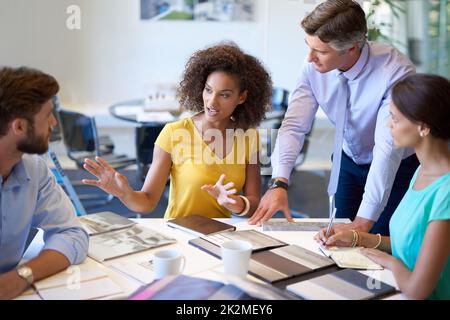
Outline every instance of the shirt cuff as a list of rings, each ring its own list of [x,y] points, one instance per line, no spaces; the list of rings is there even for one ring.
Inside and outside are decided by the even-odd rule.
[[[368,203],[363,200],[360,205],[357,215],[357,217],[359,217],[370,220],[376,222],[380,216],[384,208],[378,205],[374,205],[370,203]]]
[[[291,167],[286,165],[284,166],[279,166],[275,168],[273,168],[272,174],[272,178],[276,178],[279,177],[286,178],[289,182],[289,178],[293,167]]]
[[[84,261],[87,255],[88,247],[88,237],[86,233],[81,229],[79,234],[77,234],[76,239],[73,235],[69,236],[62,234],[57,234],[52,236],[46,241],[44,246],[42,250],[53,250],[58,252],[62,254],[69,260],[70,264],[78,264]]]

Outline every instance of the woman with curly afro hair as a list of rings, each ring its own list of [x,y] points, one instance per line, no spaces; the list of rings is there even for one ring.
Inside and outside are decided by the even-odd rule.
[[[142,213],[151,212],[156,206],[163,192],[167,179],[171,176],[169,201],[164,218],[175,218],[194,214],[214,218],[230,217],[232,213],[242,216],[251,216],[257,207],[260,199],[259,137],[256,128],[264,117],[271,101],[272,85],[270,76],[258,59],[245,53],[234,43],[223,43],[195,52],[188,61],[178,91],[180,104],[183,109],[195,112],[193,116],[166,125],[155,142],[153,161],[141,191],[134,191],[128,183],[126,177],[115,171],[101,157],[94,161],[86,159],[85,168],[99,179],[84,182],[96,186],[117,197],[131,210]]]

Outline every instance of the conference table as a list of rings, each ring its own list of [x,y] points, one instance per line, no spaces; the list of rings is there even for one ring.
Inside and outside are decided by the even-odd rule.
[[[196,237],[181,230],[172,228],[166,225],[167,220],[156,218],[132,219],[141,225],[175,238],[177,242],[172,244],[113,259],[100,263],[88,257],[82,264],[70,267],[66,270],[34,284],[37,289],[30,289],[16,299],[23,300],[61,299],[65,300],[76,299],[80,300],[93,299],[125,299],[143,285],[153,281],[153,270],[151,264],[153,254],[159,250],[168,249],[175,249],[181,252],[186,258],[183,274],[226,283],[226,276],[223,271],[223,266],[220,260],[207,253],[202,251],[187,242]],[[320,254],[319,245],[312,239],[316,232],[304,231],[263,231],[261,227],[248,224],[245,218],[234,217],[227,219],[218,219],[224,222],[235,225],[237,230],[247,230],[254,229],[290,244],[294,244]],[[392,274],[388,269],[373,271],[360,271],[365,274],[399,289]],[[26,252],[23,261],[30,259],[38,254],[43,245],[42,231],[40,231]],[[298,282],[299,280],[292,279],[275,284],[278,288],[283,288],[291,282]],[[404,295],[398,292],[382,299],[405,299]],[[329,219],[294,219],[298,221],[327,222]],[[248,274],[247,279],[258,282],[262,281]]]

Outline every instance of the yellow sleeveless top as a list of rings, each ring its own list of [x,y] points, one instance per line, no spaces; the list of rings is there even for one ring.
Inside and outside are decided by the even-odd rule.
[[[157,139],[155,144],[171,155],[172,159],[170,190],[168,205],[165,214],[165,218],[175,218],[195,214],[213,218],[223,218],[231,216],[231,212],[217,203],[216,199],[200,188],[205,184],[215,185],[221,174],[225,174],[225,183],[234,182],[238,195],[242,192],[246,179],[246,164],[251,163],[256,163],[259,150],[259,137],[256,129],[240,130],[233,130],[228,133],[233,135],[233,146],[231,151],[221,160],[204,141],[201,134],[195,126],[192,118],[187,118],[165,125]],[[207,131],[218,139],[219,131]]]

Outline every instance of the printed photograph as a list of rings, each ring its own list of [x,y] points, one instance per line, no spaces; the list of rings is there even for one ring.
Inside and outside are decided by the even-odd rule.
[[[174,238],[168,237],[156,231],[136,225],[127,229],[119,230],[91,237],[89,245],[89,256],[99,261],[102,261],[153,248],[177,242]]]
[[[135,222],[114,213],[110,212],[101,212],[99,213],[86,215],[79,218],[80,221],[85,229],[89,235],[94,235],[114,230],[125,228],[131,226],[135,224]]]
[[[141,20],[150,20],[154,21],[165,20],[184,20],[207,21],[229,22],[234,21],[254,21],[254,0],[141,0]]]

